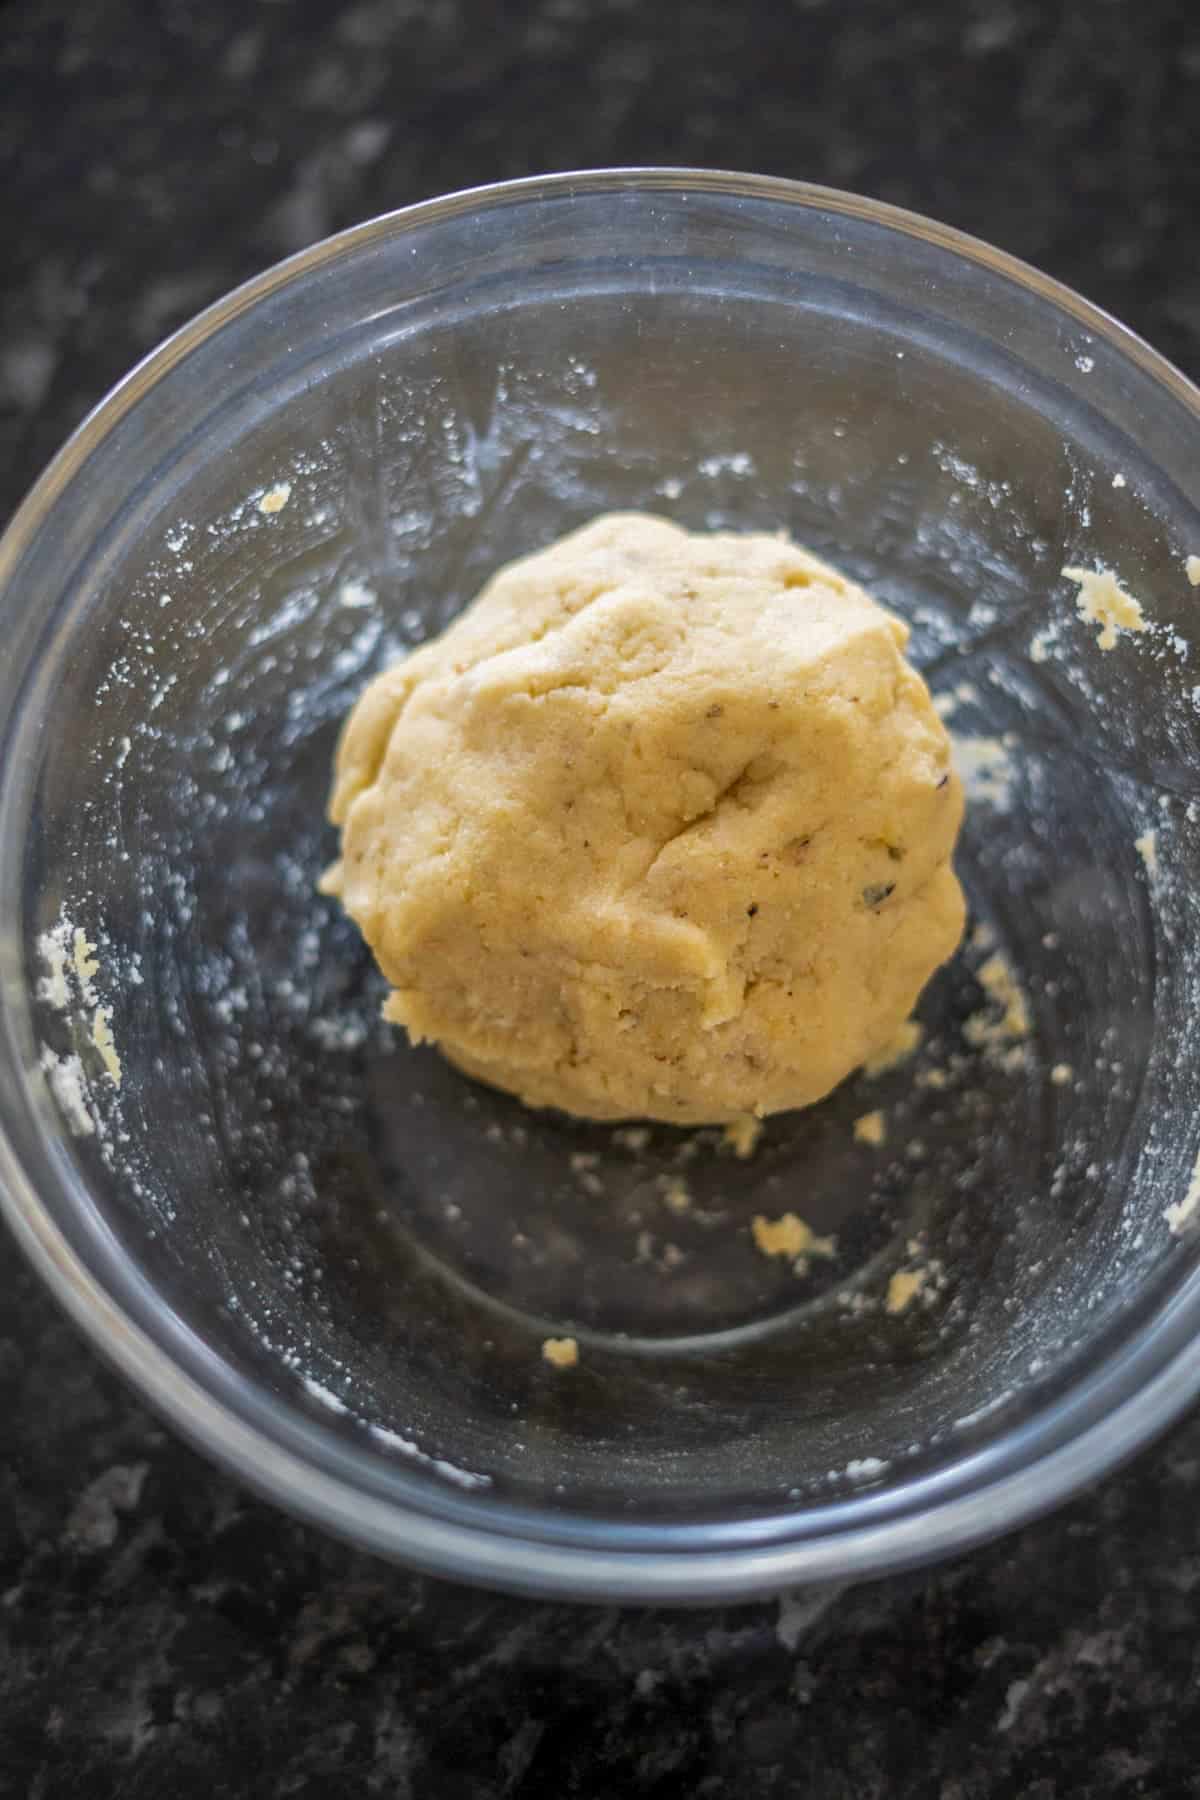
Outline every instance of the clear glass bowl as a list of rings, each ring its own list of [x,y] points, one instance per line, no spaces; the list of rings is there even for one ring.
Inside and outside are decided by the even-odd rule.
[[[1172,1226],[1200,1152],[1200,601],[1183,564],[1200,547],[1198,394],[1146,347],[1081,300],[1007,257],[928,222],[848,195],[739,175],[640,170],[529,180],[421,205],[321,243],[216,305],[142,364],[85,423],[33,492],[1,546],[0,1179],[16,1236],[91,1338],[183,1432],[273,1499],[360,1543],[442,1573],[521,1590],[617,1598],[717,1600],[943,1556],[1042,1509],[1134,1447],[1184,1405],[1200,1382],[1198,1235]],[[859,577],[914,624],[914,651],[960,739],[972,798],[959,861],[972,904],[972,939],[924,996],[922,1049],[902,1068],[851,1081],[816,1110],[772,1120],[746,1162],[706,1133],[584,1127],[478,1088],[377,1021],[382,986],[355,932],[314,888],[334,845],[322,811],[337,724],[371,672],[449,620],[497,565],[614,506],[652,509],[694,525],[785,530]],[[1112,566],[1143,603],[1151,628],[1101,651],[1063,566]],[[750,1221],[791,1211],[837,1242],[835,1255],[793,1264],[755,1249]],[[1031,1020],[1022,1037],[993,980],[997,967],[1019,981]],[[857,1141],[853,1121],[879,1107],[888,1121],[881,1148]],[[552,1369],[540,1344],[571,1334],[579,1366]],[[102,1053],[106,1019],[123,1073],[117,1088]]]

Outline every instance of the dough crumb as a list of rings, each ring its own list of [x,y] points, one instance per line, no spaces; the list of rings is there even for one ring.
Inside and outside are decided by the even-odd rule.
[[[93,1043],[100,1055],[109,1078],[115,1087],[120,1087],[122,1080],[122,1068],[111,1030],[112,1008],[98,1005],[94,1011],[91,1034]]]
[[[723,1147],[731,1151],[738,1159],[747,1160],[752,1156],[760,1140],[763,1128],[762,1121],[751,1115],[746,1115],[727,1125],[723,1133]]]
[[[559,1369],[564,1369],[576,1366],[579,1360],[578,1341],[573,1337],[555,1338],[551,1337],[544,1340],[541,1347],[542,1357],[546,1362]]]
[[[924,1271],[897,1271],[890,1277],[885,1303],[885,1309],[888,1314],[895,1315],[902,1313],[921,1292],[924,1284]]]
[[[1111,571],[1102,569],[1090,570],[1079,567],[1066,567],[1061,571],[1064,577],[1079,585],[1076,604],[1079,617],[1086,622],[1102,626],[1096,643],[1102,651],[1112,651],[1121,632],[1141,633],[1148,628],[1144,612],[1138,600],[1125,590]]]
[[[77,989],[79,1000],[91,1012],[90,1037],[114,1086],[121,1086],[122,1070],[111,1028],[112,1008],[101,1004],[94,980],[101,970],[96,947],[82,928],[76,926],[62,913],[56,925],[38,938],[37,949],[47,971],[38,986],[39,998],[65,1015],[72,1007],[72,997]],[[42,1063],[62,1107],[86,1136],[96,1127],[86,1103],[87,1087],[82,1064],[77,1056],[59,1060],[47,1051],[52,1061]],[[72,1065],[77,1064],[82,1084],[75,1094]]]
[[[1074,1071],[1071,1065],[1063,1061],[1054,1065],[1050,1073],[1050,1079],[1053,1084],[1061,1087],[1069,1085],[1073,1078]]]
[[[854,1122],[853,1133],[856,1141],[875,1148],[882,1147],[886,1141],[887,1131],[885,1114],[882,1109],[876,1109],[861,1116]]]
[[[1200,587],[1200,555],[1191,554],[1186,558],[1186,572],[1189,583],[1195,587]]]
[[[812,1256],[831,1258],[836,1254],[836,1240],[835,1236],[819,1237],[808,1224],[795,1213],[788,1212],[773,1221],[761,1215],[754,1216],[751,1229],[756,1248],[767,1257],[788,1257],[794,1259]]]
[[[968,1018],[963,1029],[967,1043],[980,1048],[1025,1038],[1031,1029],[1027,999],[1007,959],[1000,953],[995,953],[978,970],[978,979],[994,1005],[1003,1009],[998,1018],[986,1012],[977,1013]]]
[[[846,577],[782,537],[763,533],[689,532],[659,517],[610,514],[500,570],[444,632],[380,674],[360,696],[341,734],[330,815],[342,829],[339,885],[343,907],[358,922],[391,988],[384,1016],[476,1079],[579,1117],[717,1127],[814,1104],[830,1093],[909,1017],[923,985],[958,946],[966,906],[951,862],[964,804],[948,741],[919,672],[905,659],[909,628]]]
[[[94,998],[92,982],[100,967],[95,955],[96,945],[89,941],[84,931],[80,928],[75,928],[73,934],[73,958],[75,973],[85,1000],[91,1002]]]
[[[275,485],[263,494],[258,503],[259,511],[263,514],[269,516],[277,514],[287,505],[291,494],[291,483],[284,482]]]
[[[681,1216],[690,1210],[692,1203],[692,1197],[685,1181],[679,1176],[665,1177],[662,1183],[662,1192],[664,1204],[674,1214]]]
[[[850,1316],[858,1317],[878,1311],[878,1301],[876,1297],[860,1291],[840,1291],[836,1297],[839,1307]]]
[[[1156,829],[1149,829],[1135,839],[1135,847],[1148,874],[1153,877],[1159,873],[1158,836]]]
[[[1182,1201],[1168,1206],[1163,1215],[1172,1233],[1179,1234],[1196,1216],[1200,1209],[1200,1154],[1198,1154],[1188,1189]]]
[[[946,1286],[945,1267],[939,1258],[932,1257],[908,1269],[898,1270],[890,1277],[884,1304],[886,1313],[893,1316],[900,1315],[916,1301],[927,1307],[932,1303]],[[918,1238],[909,1241],[906,1247],[909,1257],[920,1255],[921,1244]]]
[[[903,1064],[915,1053],[923,1038],[923,1028],[919,1021],[911,1019],[903,1024],[893,1038],[863,1064],[863,1073],[867,1078],[873,1079]]]
[[[1124,488],[1127,484],[1125,475],[1119,472],[1113,475],[1111,486],[1115,489],[1119,489]]]
[[[651,1133],[648,1127],[623,1127],[613,1131],[613,1141],[615,1145],[628,1151],[633,1154],[641,1154],[649,1146]]]
[[[603,1199],[609,1196],[602,1176],[592,1170],[584,1168],[575,1171],[577,1181],[584,1192],[596,1199]]]

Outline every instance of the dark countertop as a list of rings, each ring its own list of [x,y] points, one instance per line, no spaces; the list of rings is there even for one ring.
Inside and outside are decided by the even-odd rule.
[[[1200,1725],[1200,1417],[1052,1518],[939,1572],[720,1612],[586,1610],[494,1598],[407,1575],[323,1539],[248,1497],[177,1442],[97,1363],[10,1251],[0,1275],[0,1793],[37,1800],[366,1794],[456,1800],[502,1796],[809,1797],[1156,1796],[1200,1793],[1189,1735]],[[641,161],[750,167],[847,186],[937,215],[1032,260],[1124,319],[1193,375],[1200,373],[1200,14],[1175,0],[1042,5],[1042,0],[776,0],[751,11],[702,0],[688,13],[629,0],[542,0],[494,11],[458,1],[98,0],[91,7],[13,0],[0,12],[0,518],[92,402],[168,329],[269,262],[348,222],[439,191],[547,168]]]

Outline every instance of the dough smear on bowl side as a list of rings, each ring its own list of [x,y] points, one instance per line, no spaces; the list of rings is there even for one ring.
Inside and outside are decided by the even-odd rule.
[[[680,1124],[729,1123],[811,1104],[896,1041],[924,984],[960,942],[965,904],[950,862],[964,807],[948,735],[923,680],[904,658],[908,628],[837,571],[783,538],[761,534],[691,533],[653,516],[613,513],[500,570],[446,632],[374,679],[352,710],[339,741],[330,815],[341,830],[341,855],[323,881],[360,927],[392,989],[385,1011],[415,1042],[432,1041],[462,1070],[537,1105],[596,1119],[652,1118]]]

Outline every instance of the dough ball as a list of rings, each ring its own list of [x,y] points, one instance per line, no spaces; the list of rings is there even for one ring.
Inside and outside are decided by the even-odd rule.
[[[895,1037],[930,975],[957,947],[965,908],[950,859],[964,807],[947,736],[924,683],[903,657],[908,629],[854,584],[803,550],[773,535],[691,534],[654,516],[603,516],[543,551],[504,567],[446,632],[373,681],[350,714],[339,747],[330,816],[342,827],[342,855],[325,880],[357,922],[393,989],[385,1010],[416,1042],[433,1041],[460,1068],[529,1102],[596,1119],[646,1117],[686,1124],[726,1122],[812,1104]]]

